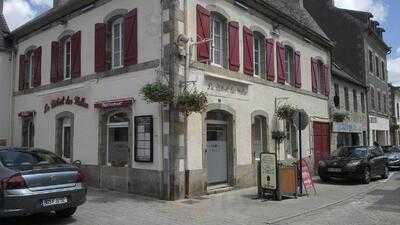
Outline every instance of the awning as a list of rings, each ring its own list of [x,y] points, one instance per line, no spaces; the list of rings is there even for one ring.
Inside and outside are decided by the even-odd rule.
[[[94,105],[94,107],[98,109],[102,109],[117,108],[128,107],[132,106],[135,100],[133,99],[135,98],[126,98],[124,99],[111,100],[96,102]]]
[[[21,111],[23,112],[19,112],[18,115],[19,117],[24,118],[31,118],[35,116],[36,115],[36,111]]]

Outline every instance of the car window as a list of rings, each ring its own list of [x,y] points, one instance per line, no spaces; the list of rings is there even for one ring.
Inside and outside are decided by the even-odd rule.
[[[66,163],[60,158],[53,153],[42,151],[28,151],[8,150],[6,151],[0,151],[0,160],[3,165],[8,168],[13,169],[28,169],[36,166],[49,165],[61,164]]]

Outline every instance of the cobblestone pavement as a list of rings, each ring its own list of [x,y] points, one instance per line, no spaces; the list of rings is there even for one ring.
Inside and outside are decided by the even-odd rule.
[[[23,218],[4,220],[0,221],[0,225],[112,225],[196,225],[221,225],[225,224],[236,225],[258,225],[275,224],[279,225],[306,224],[344,224],[348,225],[357,224],[389,224],[393,225],[400,224],[399,220],[392,221],[396,217],[400,216],[400,173],[396,173],[389,181],[375,181],[368,185],[347,182],[323,184],[317,181],[316,186],[318,194],[296,199],[288,199],[280,202],[260,200],[255,198],[256,189],[254,188],[233,191],[225,193],[186,200],[170,202],[139,196],[106,191],[90,190],[88,197],[88,202],[79,208],[74,217],[67,219],[60,219],[52,214],[45,214]],[[348,221],[343,217],[351,217]],[[354,214],[361,215],[357,218]]]

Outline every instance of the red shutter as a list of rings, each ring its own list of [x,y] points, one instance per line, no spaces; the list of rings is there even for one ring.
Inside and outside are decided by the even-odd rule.
[[[277,53],[277,68],[278,78],[278,82],[284,84],[286,80],[286,76],[285,58],[285,49],[282,43],[278,42],[276,43]]]
[[[20,91],[25,89],[25,76],[26,78],[25,73],[26,69],[25,68],[25,57],[26,59],[25,55],[20,55],[19,60],[19,89]]]
[[[137,9],[132,9],[124,18],[124,44],[123,49],[124,47],[124,66],[128,66],[133,65],[138,63],[138,50],[137,23]]]
[[[266,39],[266,68],[267,80],[272,81],[276,80],[275,79],[275,75],[274,60],[274,39],[270,38],[272,39]]]
[[[300,88],[301,88],[302,83],[301,78],[301,59],[300,61],[301,55],[299,51],[296,51],[294,57],[294,75],[295,87]]]
[[[329,96],[330,92],[330,82],[331,76],[330,67],[328,65],[324,65],[325,79],[325,95],[328,96]]]
[[[33,75],[34,77],[32,86],[35,87],[37,87],[41,85],[41,73],[42,49],[40,46],[39,48],[35,49],[34,52],[34,56],[35,70]]]
[[[244,26],[243,29],[243,49],[244,73],[248,75],[253,75],[254,71],[253,66],[253,54],[253,35],[252,31],[248,28]]]
[[[72,35],[71,40],[71,74],[72,78],[77,78],[81,76],[81,31],[79,31]]]
[[[312,91],[316,93],[318,92],[318,83],[317,79],[318,73],[318,62],[313,58],[311,58],[311,71],[312,87]]]
[[[200,5],[197,5],[197,42],[200,42],[210,38],[210,12],[206,9]],[[206,41],[208,42],[204,42],[197,45],[197,59],[199,62],[208,63],[210,60],[210,42]]]
[[[60,67],[59,63],[60,55],[60,43],[55,41],[51,43],[51,68],[50,77],[51,83],[54,83],[59,81],[60,73]]]
[[[106,28],[107,30],[106,24],[102,23],[97,23],[95,26],[95,73],[107,71],[106,70],[106,53],[107,49],[106,44]]]
[[[229,69],[233,71],[239,71],[240,64],[239,49],[239,23],[237,22],[233,21],[229,22],[229,31],[228,29],[229,35]]]

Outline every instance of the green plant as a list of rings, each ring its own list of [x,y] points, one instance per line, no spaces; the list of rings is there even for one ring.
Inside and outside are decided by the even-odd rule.
[[[350,113],[348,112],[335,112],[333,115],[333,117],[334,121],[338,122],[342,122],[348,119],[349,119],[350,115]]]
[[[276,117],[281,120],[291,120],[294,114],[297,110],[297,108],[293,106],[288,104],[281,105],[283,106],[278,107],[275,113]]]
[[[284,131],[274,130],[276,131],[272,131],[272,139],[273,139],[279,144],[283,142],[283,139],[284,141],[287,137],[285,132]]]
[[[154,82],[156,83],[145,84],[147,85],[143,86],[140,92],[146,102],[150,103],[157,102],[170,102],[172,101],[174,96],[173,92],[169,86],[160,82]]]
[[[400,125],[396,124],[394,124],[391,126],[392,130],[396,130],[400,129]]]
[[[208,102],[206,95],[204,92],[200,92],[196,90],[192,91],[185,90],[178,96],[177,101],[177,106],[179,111],[185,113],[186,116],[189,116],[191,113],[196,112],[201,112],[205,110]]]

